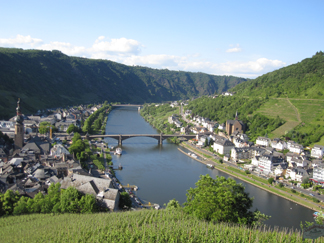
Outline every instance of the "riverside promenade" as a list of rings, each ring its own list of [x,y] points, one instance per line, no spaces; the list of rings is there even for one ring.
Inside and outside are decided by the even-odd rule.
[[[203,150],[204,149],[199,149],[193,146],[188,143],[180,144],[180,145],[192,152],[197,154],[204,159],[194,159],[197,161],[204,164],[210,164],[214,165],[215,169],[216,169],[241,180],[245,182],[253,185],[259,188],[291,201],[300,205],[306,207],[315,211],[319,211],[323,210],[323,206],[317,203],[315,203],[305,197],[301,197],[293,193],[282,190],[274,186],[268,184],[267,180],[251,174],[245,174],[234,171],[233,166],[228,163],[224,164],[218,163],[216,159],[210,159],[215,156],[209,151]],[[185,152],[183,150],[179,149],[182,153],[189,155]]]

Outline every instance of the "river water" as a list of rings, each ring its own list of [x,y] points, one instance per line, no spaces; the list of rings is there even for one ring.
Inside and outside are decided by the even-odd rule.
[[[140,199],[146,203],[150,202],[162,205],[167,204],[169,200],[174,198],[182,204],[186,201],[186,191],[191,187],[195,187],[195,183],[199,180],[199,176],[208,174],[212,177],[220,176],[229,177],[229,175],[216,170],[211,170],[202,164],[182,153],[177,148],[179,146],[171,143],[164,139],[163,145],[159,147],[157,139],[152,138],[140,137],[123,140],[123,154],[119,156],[112,155],[114,166],[123,165],[123,170],[115,172],[117,177],[123,185],[136,185],[140,189],[135,193]],[[312,215],[313,211],[309,209],[262,190],[238,179],[234,178],[238,183],[242,183],[250,196],[254,198],[253,206],[252,210],[257,209],[263,213],[272,217],[264,223],[270,226],[284,227],[298,229],[301,221],[313,221]],[[117,107],[111,111],[108,118],[106,129],[106,134],[156,134],[159,132],[145,121],[140,115],[136,107],[125,107]],[[117,140],[106,138],[109,146],[115,146],[118,144]]]

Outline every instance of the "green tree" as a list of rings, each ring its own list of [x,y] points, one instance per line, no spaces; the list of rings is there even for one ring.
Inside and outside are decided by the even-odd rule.
[[[13,213],[15,205],[19,201],[20,197],[18,191],[14,192],[11,190],[7,190],[4,194],[0,194],[0,216],[5,215],[10,215]]]
[[[57,128],[55,126],[48,122],[44,121],[45,122],[41,122],[39,125],[39,133],[41,134],[45,134],[50,132],[50,127],[52,128],[52,132],[56,132],[57,130]]]
[[[61,193],[60,207],[60,211],[64,213],[76,213],[80,212],[79,203],[80,198],[81,200],[81,195],[79,191],[76,189],[72,187],[69,187]]]
[[[273,183],[274,179],[275,178],[270,178],[269,177],[268,182],[270,185]]]
[[[71,133],[74,132],[79,132],[79,128],[73,124],[70,124],[66,131],[69,135]]]
[[[119,208],[122,209],[127,208],[125,209],[130,209],[132,205],[132,202],[130,196],[127,192],[122,192],[120,193],[119,204]]]
[[[258,219],[255,216],[256,212],[248,211],[252,207],[253,199],[243,190],[245,189],[241,184],[237,184],[234,179],[221,177],[212,178],[208,175],[201,175],[200,178],[196,184],[196,188],[189,188],[187,195],[187,201],[184,208],[185,212],[193,215],[200,219],[216,222],[227,222],[251,225]]]
[[[181,206],[177,200],[175,199],[171,199],[173,200],[170,200],[166,206],[166,209],[176,209],[181,208]]]

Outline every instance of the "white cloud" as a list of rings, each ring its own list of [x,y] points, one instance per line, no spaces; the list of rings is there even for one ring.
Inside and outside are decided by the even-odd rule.
[[[226,52],[231,53],[241,52],[242,50],[239,45],[238,43],[236,46],[236,47],[231,48],[226,50]]]
[[[51,42],[48,44],[44,44],[38,47],[37,48],[37,49],[46,50],[59,50],[68,55],[71,55],[76,56],[74,55],[80,56],[85,53],[87,52],[85,47],[79,46],[73,46],[72,44],[63,42]]]
[[[100,36],[89,50],[90,52],[94,52],[96,53],[101,52],[114,53],[118,53],[124,55],[134,54],[138,54],[142,45],[137,41],[132,39],[121,38],[117,39],[112,39],[109,41],[104,41],[105,36]]]
[[[17,47],[21,47],[22,45],[26,45],[26,44],[31,46],[32,47],[39,44],[43,42],[41,39],[33,38],[30,35],[26,36],[20,35],[18,34],[15,38],[11,38],[7,39],[0,38],[0,45],[4,46]]]

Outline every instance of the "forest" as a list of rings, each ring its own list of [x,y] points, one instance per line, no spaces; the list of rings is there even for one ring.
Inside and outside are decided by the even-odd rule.
[[[141,104],[148,102],[158,102],[184,99],[221,92],[233,87],[237,84],[245,81],[247,79],[230,76],[221,76],[179,71],[161,70],[137,66],[129,66],[106,60],[98,60],[68,56],[59,51],[26,50],[11,48],[0,48],[0,120],[14,115],[17,98],[21,98],[22,112],[26,114],[33,113],[40,109],[63,107],[70,105],[76,105],[103,102],[102,101]]]

